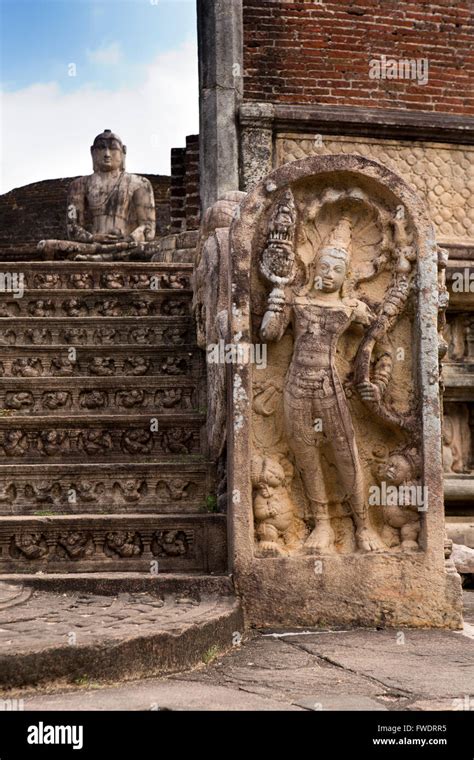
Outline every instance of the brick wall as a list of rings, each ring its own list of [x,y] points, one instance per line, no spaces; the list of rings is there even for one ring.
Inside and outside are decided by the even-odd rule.
[[[171,148],[171,175],[170,198],[170,233],[178,233],[185,230],[186,218],[186,190],[185,186],[186,162],[186,148]]]
[[[172,148],[171,153],[171,178],[170,201],[170,214],[171,218],[170,231],[176,233],[197,229],[199,225],[200,202],[199,195],[199,135],[186,136],[186,148]]]
[[[470,0],[438,0],[434,3],[423,0],[300,0],[296,3],[285,0],[243,0],[244,26],[244,98],[248,100],[421,110],[456,113],[468,115],[474,114],[474,3]],[[429,62],[429,81],[423,85],[409,79],[369,79],[369,60],[383,56],[399,59],[427,58]]]
[[[186,149],[185,166],[186,172],[185,176],[186,202],[186,230],[193,230],[199,228],[200,206],[199,183],[199,135],[193,135],[186,138]]]

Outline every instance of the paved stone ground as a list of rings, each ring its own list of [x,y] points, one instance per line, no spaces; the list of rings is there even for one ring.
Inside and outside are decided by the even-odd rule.
[[[350,710],[354,709],[401,710],[452,710],[461,705],[474,709],[474,590],[466,593],[465,628],[463,632],[416,630],[362,630],[256,633],[226,655],[191,671],[162,678],[144,679],[105,687],[90,682],[85,688],[54,692],[27,692],[17,695],[24,699],[25,710],[164,710]]]

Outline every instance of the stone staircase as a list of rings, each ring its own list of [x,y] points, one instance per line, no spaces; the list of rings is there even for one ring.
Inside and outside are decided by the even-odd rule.
[[[4,279],[24,288],[24,293],[2,292],[0,300],[0,578],[25,577],[96,574],[98,578],[112,578],[114,573],[154,578],[175,574],[179,577],[225,576],[227,564],[225,515],[216,513],[215,471],[206,456],[205,423],[205,366],[202,352],[197,348],[191,310],[192,263],[163,261],[148,263],[93,263],[32,261],[0,264]]]

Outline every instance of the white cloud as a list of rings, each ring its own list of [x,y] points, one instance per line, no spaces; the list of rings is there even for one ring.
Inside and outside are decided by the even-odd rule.
[[[95,50],[86,49],[86,56],[90,63],[101,65],[116,65],[121,61],[122,57],[121,45],[117,42],[114,42],[109,45]]]
[[[140,85],[116,90],[99,90],[87,84],[71,93],[62,92],[57,83],[37,84],[15,92],[2,93],[1,145],[3,156],[0,193],[38,180],[87,174],[92,171],[89,148],[95,135],[108,128],[119,134],[127,146],[127,170],[132,172],[170,174],[170,148],[184,146],[186,135],[198,133],[198,89],[196,44],[189,42],[172,51],[161,54],[146,68]]]

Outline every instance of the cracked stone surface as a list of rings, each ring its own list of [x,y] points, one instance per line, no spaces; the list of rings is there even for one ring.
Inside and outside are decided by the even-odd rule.
[[[14,653],[39,651],[67,643],[75,633],[75,644],[101,644],[109,640],[121,639],[135,635],[155,633],[159,630],[172,631],[182,626],[204,621],[225,608],[228,600],[210,596],[199,600],[185,596],[171,595],[164,598],[148,593],[121,593],[115,596],[95,595],[76,592],[60,594],[11,586],[3,589],[3,596],[0,600],[0,653]]]
[[[465,628],[463,632],[405,629],[401,631],[368,629],[299,632],[255,633],[226,655],[191,671],[162,678],[140,680],[105,688],[93,683],[86,688],[52,693],[22,693],[26,710],[99,710],[103,709],[130,710],[336,710],[454,710],[458,699],[474,705],[474,591],[466,591]]]

